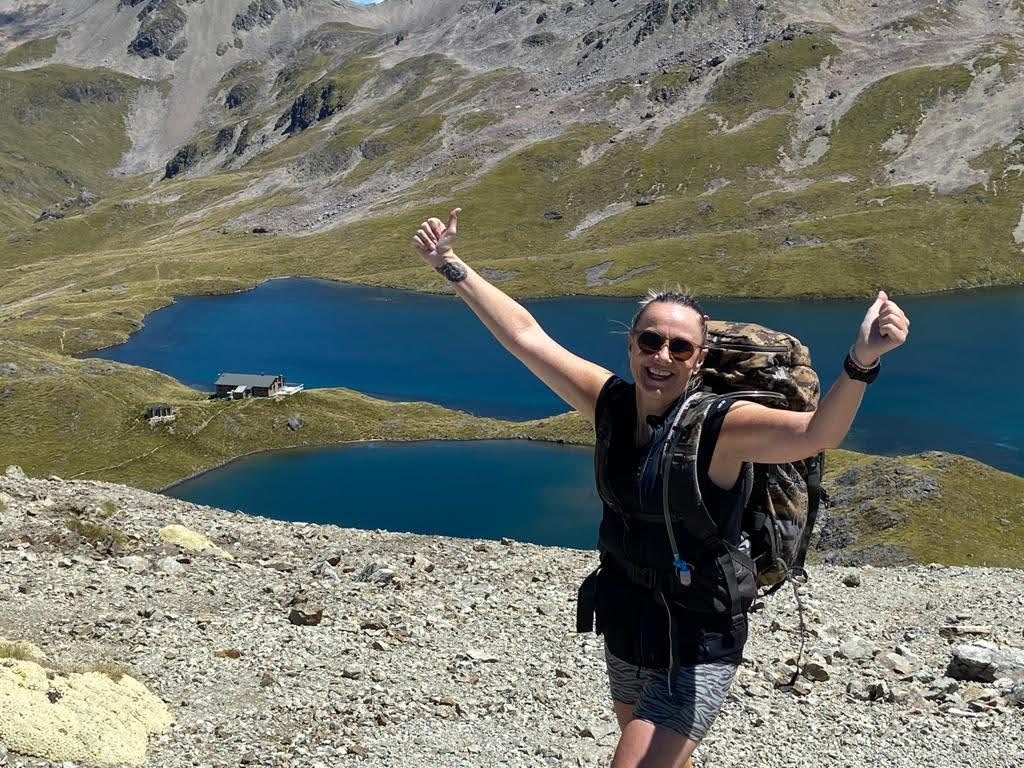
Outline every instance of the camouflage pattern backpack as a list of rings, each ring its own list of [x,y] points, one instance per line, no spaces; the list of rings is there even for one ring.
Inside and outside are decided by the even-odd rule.
[[[812,368],[808,349],[792,336],[754,324],[722,321],[708,321],[708,351],[700,376],[691,382],[691,392],[706,392],[754,400],[767,406],[796,411],[813,411],[817,406],[820,390],[819,380]],[[806,579],[804,568],[807,549],[822,499],[821,480],[825,457],[820,453],[802,460],[780,464],[755,464],[751,497],[745,510],[742,528],[750,543],[750,555],[756,565],[758,586],[773,592],[789,578]]]

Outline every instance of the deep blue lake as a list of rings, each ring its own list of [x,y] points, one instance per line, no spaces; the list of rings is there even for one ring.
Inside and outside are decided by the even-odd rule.
[[[283,373],[287,381],[312,387],[343,386],[388,399],[430,401],[482,415],[523,420],[562,412],[567,408],[495,342],[463,304],[454,298],[301,279],[269,280],[253,291],[223,296],[183,298],[146,318],[146,326],[122,345],[92,354],[160,370],[200,389],[209,391],[220,372]],[[282,451],[245,458],[172,488],[171,496],[272,517],[334,523],[354,527],[493,538],[504,536],[541,543],[593,548],[601,508],[593,487],[591,452],[585,449],[511,441],[395,444],[370,443],[312,450]],[[1024,324],[1024,288],[982,290],[921,297],[894,297],[913,319],[911,341],[885,359],[879,380],[871,386],[844,447],[883,455],[938,449],[964,454],[1024,476],[1024,417],[1016,396],[1024,379],[1024,359],[1019,340]],[[791,332],[809,346],[824,389],[833,382],[869,302],[707,300],[704,307],[713,317],[751,321]],[[576,353],[625,375],[624,329],[636,308],[633,300],[570,297],[525,302],[551,336]]]
[[[304,279],[270,280],[252,291],[221,296],[183,298],[147,317],[145,327],[123,344],[92,354],[163,371],[192,386],[209,391],[220,372],[283,373],[287,381],[314,387],[343,386],[388,399],[430,401],[482,415],[524,420],[562,412],[568,408],[497,344],[463,303],[454,298]],[[880,377],[870,389],[844,446],[873,453],[897,454],[939,449],[968,455],[1002,469],[1024,475],[1024,412],[1017,399],[1024,373],[1020,336],[1024,328],[1024,289],[992,289],[896,299],[912,318],[912,335],[906,345],[885,358]],[[791,332],[808,345],[825,391],[835,378],[868,303],[864,301],[771,301],[707,300],[704,306],[712,317],[747,320]],[[586,297],[567,297],[525,302],[552,337],[576,353],[626,375],[624,327],[636,308],[633,300]]]
[[[366,443],[325,448],[282,451],[250,456],[171,488],[167,494],[198,503],[281,519],[345,525],[351,527],[493,539],[505,536],[522,541],[587,549],[596,547],[601,505],[594,487],[592,449],[523,441],[476,441],[464,442]]]

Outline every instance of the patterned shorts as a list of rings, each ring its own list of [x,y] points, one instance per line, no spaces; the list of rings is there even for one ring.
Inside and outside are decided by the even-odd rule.
[[[606,649],[605,653],[612,700],[635,706],[634,717],[665,727],[697,742],[704,738],[722,707],[737,671],[737,666],[731,663],[713,662],[678,667],[673,682],[674,697],[670,697],[667,670],[640,668],[613,655]]]

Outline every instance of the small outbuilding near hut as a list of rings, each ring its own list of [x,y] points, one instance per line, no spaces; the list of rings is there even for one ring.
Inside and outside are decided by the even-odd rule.
[[[145,413],[145,418],[148,419],[169,417],[173,415],[173,409],[171,405],[163,403],[153,404],[147,407]]]

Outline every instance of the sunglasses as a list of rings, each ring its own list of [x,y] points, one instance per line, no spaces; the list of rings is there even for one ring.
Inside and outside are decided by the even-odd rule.
[[[667,343],[670,355],[676,362],[684,362],[690,359],[698,349],[704,348],[684,338],[668,338],[654,331],[646,330],[635,334],[637,346],[643,352],[649,354],[657,354]]]

